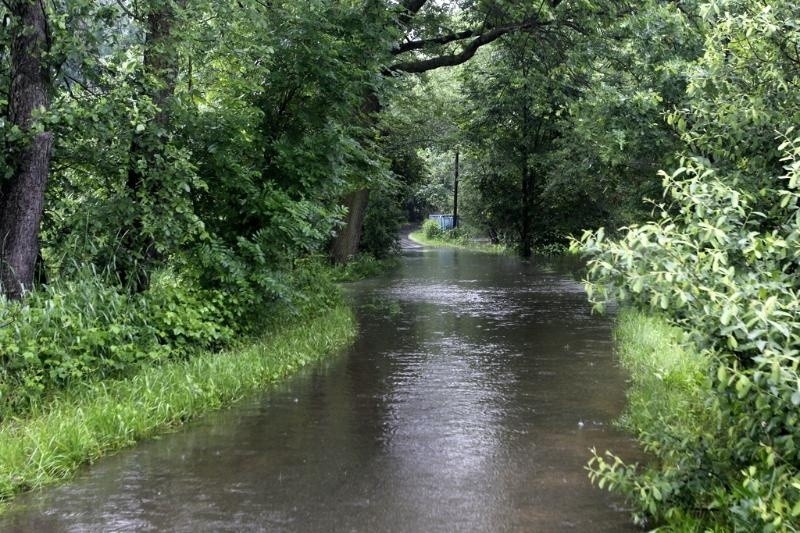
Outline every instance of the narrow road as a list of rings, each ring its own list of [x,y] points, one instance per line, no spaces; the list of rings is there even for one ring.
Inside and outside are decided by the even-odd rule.
[[[406,251],[399,267],[379,277],[347,285],[359,323],[359,337],[346,353],[312,366],[283,383],[223,411],[211,413],[171,433],[87,465],[70,483],[21,496],[0,518],[0,531],[35,533],[46,531],[112,531],[346,533],[635,532],[622,501],[590,484],[585,467],[593,448],[612,451],[636,460],[630,439],[611,424],[625,406],[625,375],[614,362],[610,317],[592,316],[581,286],[571,278],[571,267],[554,262],[524,262],[509,256],[471,253],[443,248],[425,248],[425,253]]]
[[[401,228],[400,232],[400,236],[399,243],[402,250],[415,250],[424,248],[422,245],[413,241],[409,238],[409,234],[419,228],[414,225],[406,225]]]

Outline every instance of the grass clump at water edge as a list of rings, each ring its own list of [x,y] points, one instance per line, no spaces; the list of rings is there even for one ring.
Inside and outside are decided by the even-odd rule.
[[[628,393],[628,409],[619,422],[625,429],[635,432],[653,430],[667,423],[671,426],[682,426],[694,424],[702,408],[704,387],[708,363],[705,359],[687,348],[681,329],[668,324],[663,318],[628,309],[620,311],[615,330],[615,338],[620,363],[630,374],[631,387]]]
[[[465,234],[453,233],[454,230],[444,231],[438,236],[427,236],[423,230],[418,230],[409,234],[410,240],[426,246],[431,246],[448,247],[476,251],[485,253],[502,254],[510,253],[508,249],[505,245],[482,242],[477,242],[473,240]]]
[[[226,406],[347,345],[355,335],[354,319],[349,309],[341,305],[301,324],[280,328],[261,340],[235,351],[208,353],[183,361],[146,369],[128,379],[87,383],[66,390],[38,411],[20,419],[4,421],[0,431],[0,500],[7,501],[19,493],[67,478],[82,464],[91,462],[107,452],[131,445],[137,441],[178,425],[204,412]]]
[[[618,490],[630,497],[634,493],[639,500],[637,506],[655,512],[653,505],[664,500],[673,489],[668,480],[650,485],[641,482],[641,475],[647,480],[656,467],[675,474],[676,482],[686,457],[663,447],[664,440],[691,442],[703,439],[700,429],[715,423],[707,408],[711,391],[708,379],[708,372],[712,361],[693,350],[680,329],[669,324],[664,318],[632,309],[622,309],[618,315],[614,335],[618,356],[621,364],[629,374],[628,404],[625,413],[616,421],[621,428],[635,435],[642,448],[656,464],[641,465],[625,463],[610,451],[600,454],[596,451],[588,466],[590,479],[602,488]],[[703,530],[690,516],[683,516],[686,531]],[[639,525],[651,525],[643,514],[635,511],[634,518]]]

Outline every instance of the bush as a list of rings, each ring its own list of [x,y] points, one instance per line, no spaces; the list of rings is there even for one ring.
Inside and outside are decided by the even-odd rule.
[[[269,326],[288,321],[294,323],[300,318],[305,319],[313,318],[322,313],[341,304],[341,290],[333,283],[334,273],[323,256],[311,256],[295,261],[293,270],[284,279],[286,289],[281,300],[273,301],[271,306],[264,309],[272,316],[266,325]]]
[[[437,221],[429,219],[424,222],[422,228],[423,235],[428,239],[439,240],[457,244],[465,245],[469,244],[472,238],[472,232],[461,226],[447,230],[443,230]]]
[[[602,231],[585,234],[579,247],[594,257],[589,261],[587,291],[599,308],[612,297],[642,309],[657,310],[686,332],[698,355],[709,361],[707,387],[710,393],[704,405],[708,422],[674,432],[669,424],[638,436],[644,447],[658,459],[642,470],[616,459],[596,458],[593,464],[595,480],[625,493],[644,515],[677,527],[693,526],[748,531],[800,530],[800,373],[800,277],[800,207],[800,139],[781,145],[787,151],[785,189],[763,189],[754,195],[733,187],[734,180],[721,178],[704,161],[692,160],[672,175],[663,175],[672,206],[663,206],[660,221],[630,228],[619,241],[606,241]]]
[[[437,221],[429,219],[423,223],[422,228],[423,234],[426,238],[431,239],[437,239],[442,237],[443,231],[441,227]]]
[[[84,269],[73,278],[49,285],[31,293],[21,303],[0,299],[0,347],[0,415],[25,411],[50,392],[75,382],[120,376],[136,368],[169,359],[185,358],[197,351],[218,348],[228,343],[233,336],[232,329],[224,325],[219,296],[199,289],[194,284],[167,271],[154,276],[151,290],[133,297],[92,270]]]
[[[332,279],[337,282],[345,282],[356,281],[370,277],[376,276],[392,268],[396,267],[399,263],[399,259],[395,256],[382,259],[378,259],[371,255],[367,254],[360,254],[345,264],[333,266]]]
[[[470,243],[472,237],[471,233],[467,230],[460,226],[459,227],[450,229],[443,232],[440,238],[443,240],[455,243],[457,244],[466,245]]]
[[[550,242],[545,244],[538,244],[533,247],[533,254],[541,256],[558,256],[567,254],[569,250],[567,246],[561,243],[557,242]]]
[[[201,290],[197,284],[170,271],[163,271],[152,277],[150,289],[138,297],[139,312],[142,324],[151,329],[159,345],[166,348],[170,359],[185,358],[200,351],[215,350],[228,345],[234,337],[234,328],[227,321],[225,312],[226,304],[223,294],[217,291]]]
[[[378,259],[384,259],[399,252],[399,236],[403,214],[392,194],[386,191],[376,191],[371,194],[365,216],[363,227],[363,232],[359,246],[360,252],[373,256]]]

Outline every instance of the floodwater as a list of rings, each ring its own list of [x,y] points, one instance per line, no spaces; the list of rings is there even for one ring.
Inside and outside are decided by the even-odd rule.
[[[589,484],[585,467],[592,447],[637,456],[632,442],[610,425],[624,407],[624,376],[613,360],[609,318],[592,316],[582,291],[563,265],[449,250],[408,250],[401,267],[388,275],[347,287],[359,315],[360,335],[352,349],[266,393],[204,417],[175,432],[104,459],[85,469],[69,484],[22,496],[0,520],[0,531],[138,531],[459,532],[636,531],[620,501]]]

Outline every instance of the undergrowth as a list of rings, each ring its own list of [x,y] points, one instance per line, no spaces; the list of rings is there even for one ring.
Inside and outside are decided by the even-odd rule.
[[[665,398],[653,398],[658,416],[648,414],[644,419],[645,430],[636,427],[639,442],[655,459],[640,469],[611,455],[593,460],[594,480],[622,493],[635,505],[639,517],[678,531],[800,531],[800,334],[800,283],[797,275],[800,235],[800,137],[782,142],[786,174],[756,193],[736,187],[736,179],[718,172],[706,159],[688,159],[672,174],[663,174],[666,200],[656,221],[628,228],[618,239],[607,239],[602,230],[586,233],[577,247],[591,256],[587,270],[587,293],[600,310],[611,300],[659,316],[684,333],[682,344],[699,367],[690,369],[702,374],[702,381],[677,380],[686,387],[671,386]],[[665,347],[659,346],[654,351],[661,358]]]
[[[376,258],[369,254],[359,254],[346,264],[334,266],[331,273],[333,281],[340,282],[347,282],[356,281],[375,276],[397,267],[400,261],[398,256],[391,256],[381,259]]]
[[[223,407],[280,379],[327,354],[340,350],[352,340],[355,329],[350,310],[340,305],[312,319],[281,327],[242,349],[219,353],[207,352],[187,360],[174,361],[144,369],[127,379],[84,382],[61,391],[22,417],[4,421],[0,429],[0,500],[8,500],[18,493],[68,478],[82,464],[93,461],[107,452],[121,448],[180,424],[206,411]]]
[[[620,362],[630,375],[627,409],[616,423],[635,436],[651,459],[658,458],[660,471],[678,475],[686,457],[675,453],[663,442],[696,442],[699,435],[697,428],[713,424],[712,415],[706,408],[711,395],[710,384],[706,377],[710,362],[693,351],[680,329],[669,324],[665,318],[628,308],[619,312],[615,329],[615,341]],[[588,466],[591,480],[601,487],[622,492],[639,508],[646,511],[634,513],[634,520],[641,525],[651,526],[650,517],[657,514],[657,505],[672,491],[669,474],[664,479],[656,481],[649,477],[644,467],[638,464],[626,465],[609,451],[599,456],[596,451]],[[688,531],[704,529],[690,515],[683,515],[681,521],[683,525],[674,531]],[[670,530],[663,524],[657,524],[665,531]]]
[[[205,288],[191,274],[164,270],[153,274],[149,290],[132,294],[113,282],[109,275],[85,268],[29,293],[19,302],[0,299],[0,422],[10,417],[23,415],[62,390],[79,383],[125,377],[147,367],[190,358],[200,353],[230,347],[239,340],[257,337],[260,333],[338,305],[341,297],[332,280],[331,270],[317,258],[296,261],[294,270],[283,275],[272,291],[266,291],[257,309],[243,302],[235,291]]]
[[[505,245],[474,241],[471,236],[458,230],[443,231],[432,237],[427,235],[423,230],[412,232],[409,236],[410,239],[420,244],[428,246],[440,246],[470,250],[486,253],[501,254],[505,254],[509,253],[508,249]],[[433,220],[432,222],[438,226]]]

